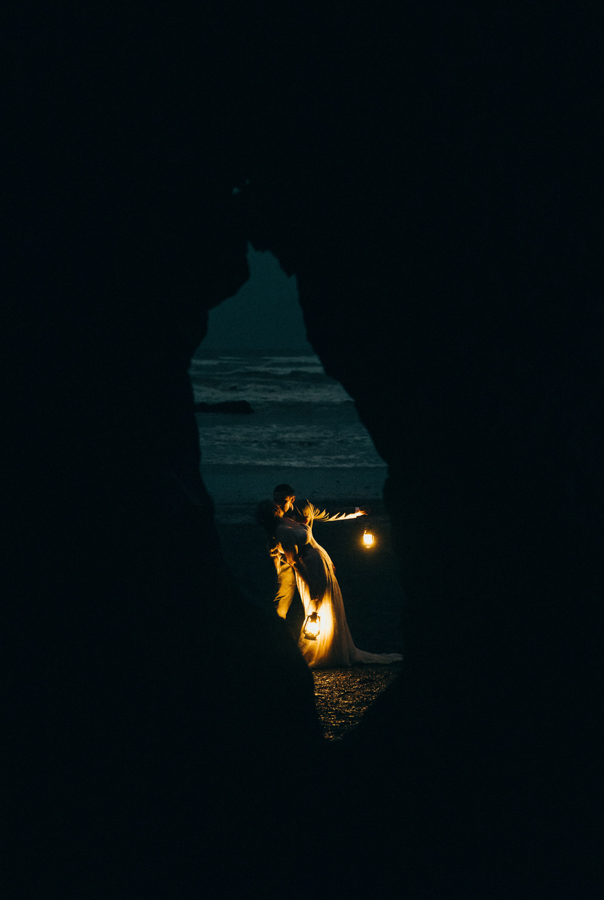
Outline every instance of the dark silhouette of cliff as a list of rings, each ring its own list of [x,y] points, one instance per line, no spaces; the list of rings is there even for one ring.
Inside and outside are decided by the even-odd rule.
[[[12,23],[6,120],[4,306],[11,324],[6,389],[8,567],[4,625],[9,743],[10,854],[26,897],[58,890],[62,896],[220,896],[242,883],[252,896],[272,886],[288,896],[356,895],[371,886],[416,897],[587,897],[597,894],[596,832],[601,592],[602,281],[601,70],[596,14],[559,7],[519,10],[512,3],[423,3],[421,7],[310,3],[275,10],[268,4],[173,5],[163,10],[132,4],[118,15],[89,6],[67,12],[23,9]],[[309,676],[287,632],[240,596],[220,555],[210,499],[202,483],[188,362],[206,332],[208,311],[245,283],[247,240],[297,275],[308,336],[329,374],[343,383],[390,471],[384,496],[397,533],[406,604],[404,674],[375,705],[356,735],[337,748],[322,747]]]

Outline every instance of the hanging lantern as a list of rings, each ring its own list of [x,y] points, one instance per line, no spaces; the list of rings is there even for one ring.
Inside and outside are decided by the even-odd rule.
[[[316,640],[320,630],[320,618],[315,611],[306,618],[303,631],[304,637],[308,640]]]
[[[374,546],[375,542],[375,536],[371,531],[365,530],[362,538],[363,546],[366,548],[370,548]]]

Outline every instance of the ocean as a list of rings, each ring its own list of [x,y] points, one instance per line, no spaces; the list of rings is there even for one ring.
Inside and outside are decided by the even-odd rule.
[[[196,402],[213,403],[246,399],[254,411],[249,415],[201,412],[196,415],[200,439],[202,476],[217,505],[254,502],[270,494],[275,484],[284,481],[293,485],[299,496],[309,495],[315,498],[362,500],[381,497],[387,468],[358,417],[353,401],[338,382],[326,375],[317,356],[303,351],[205,351],[202,346],[192,358],[189,372]]]

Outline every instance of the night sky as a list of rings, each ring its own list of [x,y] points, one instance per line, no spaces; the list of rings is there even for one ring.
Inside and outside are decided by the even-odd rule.
[[[298,300],[298,292],[295,276],[289,277],[284,273],[275,257],[269,252],[257,252],[248,244],[248,260],[250,268],[250,277],[236,295],[224,301],[210,312],[208,333],[202,344],[204,350],[248,350],[252,349],[289,350],[313,352],[307,340],[301,309]]]

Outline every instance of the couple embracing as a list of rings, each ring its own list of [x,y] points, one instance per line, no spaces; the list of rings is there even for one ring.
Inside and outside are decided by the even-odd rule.
[[[317,509],[308,499],[296,504],[295,492],[290,485],[280,484],[273,491],[273,501],[263,501],[257,508],[257,521],[269,534],[270,550],[277,572],[278,588],[275,603],[278,614],[285,619],[297,586],[303,605],[306,618],[316,613],[321,618],[317,637],[309,635],[303,627],[299,642],[300,649],[310,668],[347,667],[357,664],[388,664],[402,660],[401,654],[374,654],[359,650],[354,645],[346,619],[342,598],[331,557],[313,538],[312,527],[314,521],[340,521],[366,514],[364,510],[357,509],[352,513],[338,513],[334,515]]]

